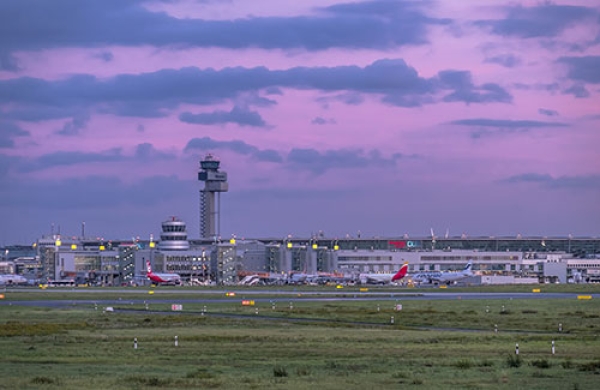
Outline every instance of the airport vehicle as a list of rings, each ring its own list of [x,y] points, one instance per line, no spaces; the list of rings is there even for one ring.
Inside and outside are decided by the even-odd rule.
[[[49,279],[46,284],[47,287],[73,287],[77,286],[75,280],[71,278],[72,279],[53,280]]]
[[[150,261],[146,261],[147,269],[147,276],[152,283],[159,285],[181,285],[181,279],[180,275],[173,273],[153,273],[151,266]]]
[[[448,285],[456,282],[471,276],[473,276],[472,267],[472,262],[469,262],[463,270],[457,272],[449,271],[429,271],[419,272],[414,274],[410,276],[410,281],[418,283],[438,284],[442,283]]]
[[[20,275],[12,274],[1,274],[0,277],[0,285],[12,285],[27,284],[28,280],[24,277]]]
[[[408,269],[408,265],[406,262],[397,272],[391,273],[376,273],[360,274],[359,278],[362,284],[368,283],[375,284],[383,284],[396,283],[401,281],[407,274]]]

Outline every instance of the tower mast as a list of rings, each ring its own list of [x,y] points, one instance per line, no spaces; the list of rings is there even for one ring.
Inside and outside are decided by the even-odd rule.
[[[198,174],[198,180],[205,182],[204,188],[200,190],[200,234],[201,238],[214,238],[220,236],[220,193],[228,191],[227,173],[219,171],[220,161],[216,159],[209,153],[204,159],[200,161],[200,170]]]

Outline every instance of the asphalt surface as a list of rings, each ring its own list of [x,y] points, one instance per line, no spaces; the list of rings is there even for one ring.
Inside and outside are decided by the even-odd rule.
[[[358,292],[325,291],[313,292],[308,291],[268,290],[152,290],[156,293],[147,299],[127,299],[128,294],[146,294],[146,291],[128,289],[110,290],[69,289],[59,288],[43,290],[49,294],[58,293],[72,293],[80,297],[83,294],[102,294],[107,293],[124,295],[117,299],[67,299],[21,300],[10,300],[11,290],[4,292],[5,298],[0,300],[0,306],[14,305],[25,306],[54,307],[84,306],[95,305],[106,307],[111,306],[136,305],[148,303],[169,304],[183,304],[188,303],[203,304],[225,302],[234,302],[249,298],[258,303],[314,301],[376,301],[443,300],[502,300],[555,299],[576,300],[580,294],[574,293],[515,293],[457,292]],[[18,289],[19,295],[28,291],[39,293],[40,289]],[[600,299],[600,294],[582,294],[591,295],[593,299]],[[195,295],[189,298],[181,298],[182,295]],[[180,295],[176,298],[167,298],[174,294]],[[224,296],[233,292],[236,296]],[[270,295],[261,299],[260,295]],[[204,295],[212,295],[211,297],[201,297]],[[216,299],[213,295],[222,295]]]

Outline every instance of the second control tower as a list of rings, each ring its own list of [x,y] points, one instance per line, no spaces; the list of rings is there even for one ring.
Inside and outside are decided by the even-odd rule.
[[[220,235],[220,193],[228,191],[227,173],[219,171],[220,161],[215,159],[212,155],[208,154],[204,159],[200,161],[200,170],[198,174],[198,180],[206,182],[204,188],[200,190],[200,234],[201,238],[213,238]]]

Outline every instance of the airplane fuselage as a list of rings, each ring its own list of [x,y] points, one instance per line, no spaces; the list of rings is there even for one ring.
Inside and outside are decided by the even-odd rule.
[[[448,284],[456,282],[471,276],[473,275],[471,268],[472,268],[472,264],[469,262],[463,271],[453,272],[429,271],[421,272],[411,275],[411,280],[415,282],[424,283],[444,283]]]
[[[147,261],[147,276],[151,282],[156,284],[175,285],[181,285],[181,279],[180,275],[176,274],[154,273],[152,270],[151,265],[149,261]]]
[[[408,264],[404,264],[397,272],[382,274],[376,273],[360,274],[359,277],[361,283],[365,282],[375,284],[388,284],[394,282],[400,282],[404,276],[406,276],[408,268]]]
[[[0,284],[9,285],[27,284],[28,282],[26,278],[20,275],[10,274],[3,274],[1,275],[0,276]]]

